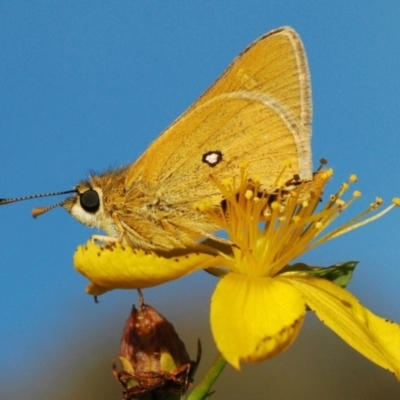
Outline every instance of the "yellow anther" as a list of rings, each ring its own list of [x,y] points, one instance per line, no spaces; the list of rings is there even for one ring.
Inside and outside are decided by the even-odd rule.
[[[286,160],[284,163],[284,167],[288,168],[292,166],[292,162],[290,160]]]
[[[295,223],[299,223],[301,221],[301,217],[297,215],[295,215],[294,217],[293,215],[292,222]]]
[[[248,189],[248,191],[247,189],[245,193],[245,197],[248,201],[249,200],[253,197],[253,193],[254,194],[252,190]]]
[[[354,183],[357,182],[358,179],[357,176],[358,175],[352,174],[349,179],[350,181],[350,182]]]
[[[393,201],[393,204],[397,205],[395,206],[400,206],[400,198],[393,198],[392,203]]]
[[[230,187],[232,184],[233,183],[231,178],[226,178],[221,181],[222,185],[226,187]]]
[[[202,212],[204,212],[209,210],[212,208],[213,204],[212,200],[208,199],[204,199],[198,201],[193,204],[193,208]]]
[[[275,210],[279,208],[279,203],[277,201],[273,201],[275,202],[272,202],[271,207],[271,209]]]

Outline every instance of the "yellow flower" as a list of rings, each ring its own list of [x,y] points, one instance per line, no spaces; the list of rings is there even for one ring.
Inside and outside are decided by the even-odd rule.
[[[211,217],[227,233],[231,246],[221,251],[221,246],[204,245],[171,253],[146,252],[129,248],[118,243],[111,246],[99,246],[91,242],[78,248],[74,258],[75,267],[92,282],[87,289],[88,293],[96,295],[115,288],[140,288],[152,286],[180,277],[200,269],[207,269],[220,277],[211,301],[211,327],[217,347],[227,361],[237,369],[243,361],[252,362],[267,359],[286,349],[294,342],[302,325],[307,307],[316,313],[318,318],[355,349],[375,363],[391,371],[400,379],[400,326],[377,316],[361,305],[358,300],[340,285],[339,280],[328,278],[327,269],[318,269],[288,265],[305,252],[326,241],[360,226],[383,215],[400,202],[397,198],[392,205],[369,218],[365,217],[383,203],[379,198],[363,213],[327,233],[327,227],[361,195],[355,191],[349,201],[344,201],[343,196],[356,179],[353,175],[323,207],[320,202],[325,185],[333,172],[330,170],[316,172],[313,182],[295,182],[290,191],[282,189],[268,195],[262,191],[258,182],[249,179],[243,165],[239,182],[214,182],[222,192],[225,199],[219,210],[209,207],[206,200],[196,206]]]
[[[400,326],[390,321],[378,317],[362,306],[356,298],[337,284],[318,276],[318,271],[287,267],[288,263],[307,251],[320,244],[382,215],[399,203],[398,199],[378,215],[365,219],[366,214],[376,209],[383,201],[378,198],[364,213],[326,234],[326,228],[361,194],[356,191],[347,203],[341,198],[349,188],[349,184],[356,180],[355,175],[318,211],[324,186],[331,174],[331,170],[318,172],[312,184],[300,184],[298,188],[288,193],[282,190],[272,196],[261,193],[258,183],[249,181],[243,168],[238,196],[234,184],[221,185],[217,182],[226,199],[226,214],[213,213],[233,243],[233,256],[228,270],[221,278],[212,297],[211,310],[211,327],[218,349],[230,364],[239,369],[241,361],[258,361],[272,357],[289,347],[296,338],[303,321],[307,307],[313,311],[321,321],[333,330],[350,345],[370,360],[394,373],[400,380]],[[260,215],[265,221],[260,226]]]

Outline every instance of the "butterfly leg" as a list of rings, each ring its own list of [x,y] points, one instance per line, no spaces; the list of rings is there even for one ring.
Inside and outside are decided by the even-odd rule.
[[[123,237],[124,239],[125,232],[116,214],[114,213],[113,212],[112,217],[112,218],[115,224],[116,230],[119,234],[117,237],[104,235],[92,235],[90,239],[95,242],[97,241],[99,242],[108,243],[123,242]]]
[[[113,243],[117,242],[119,241],[119,237],[114,237],[103,235],[92,235],[90,238],[91,241],[94,242]]]
[[[111,216],[115,224],[116,229],[119,233],[119,235],[116,241],[123,242],[124,237],[125,235],[125,231],[119,219],[118,218],[117,213],[113,212]]]

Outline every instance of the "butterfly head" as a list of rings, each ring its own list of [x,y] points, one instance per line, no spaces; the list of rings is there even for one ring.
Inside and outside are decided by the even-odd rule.
[[[113,191],[110,186],[114,180],[110,176],[110,172],[102,175],[91,175],[88,180],[79,182],[72,190],[33,195],[15,198],[8,198],[0,199],[0,205],[8,204],[20,201],[59,195],[72,194],[72,196],[49,206],[33,208],[32,213],[33,217],[39,216],[57,207],[61,206],[66,210],[76,219],[87,226],[100,228],[110,236],[119,236],[112,218],[110,210],[106,211],[104,205],[104,197],[110,198]]]
[[[106,232],[108,236],[117,237],[119,233],[116,228],[115,223],[111,215],[111,211],[112,207],[106,206],[109,202],[105,199],[110,199],[109,188],[110,180],[103,175],[97,176],[92,174],[89,179],[78,183],[74,188],[74,195],[57,204],[61,206],[73,216],[78,221],[90,227],[98,228]],[[35,214],[35,210],[41,214],[47,210],[47,208],[42,209],[34,209],[33,213]]]
[[[98,187],[94,187],[87,181],[82,181],[75,186],[74,191],[75,195],[68,198],[58,204],[68,211],[71,215],[79,221],[88,226],[95,227],[100,227],[101,217],[104,211],[103,208],[103,195],[102,190]],[[46,208],[40,209],[33,209],[34,216],[35,216],[39,215],[48,210]]]

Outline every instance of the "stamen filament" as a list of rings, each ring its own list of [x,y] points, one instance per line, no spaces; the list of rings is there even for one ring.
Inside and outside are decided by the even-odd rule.
[[[380,218],[387,213],[396,206],[396,204],[392,204],[383,210],[379,213],[369,218],[364,220],[357,223],[353,223],[358,220],[363,216],[367,214],[367,212],[362,213],[357,217],[343,225],[339,228],[331,232],[327,235],[323,237],[312,245],[310,248],[312,248],[320,244],[325,241],[332,239],[341,235],[349,232]],[[352,224],[349,222],[353,222]]]

